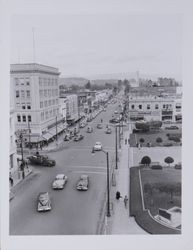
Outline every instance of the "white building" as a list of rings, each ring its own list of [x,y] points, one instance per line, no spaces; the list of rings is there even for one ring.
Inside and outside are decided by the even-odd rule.
[[[180,120],[182,117],[181,98],[179,97],[173,97],[169,96],[165,97],[151,96],[146,97],[144,96],[130,96],[128,100],[127,101],[127,106],[129,110],[129,113],[130,119],[134,119],[134,120],[139,118],[147,120],[159,120],[163,121],[165,120],[169,120],[174,122]]]
[[[70,123],[76,122],[79,118],[78,100],[78,96],[75,94],[68,94],[60,98],[60,104],[61,104],[60,108],[61,112],[63,112],[63,115],[66,115],[66,121]],[[66,111],[65,109],[66,107]],[[63,111],[62,110],[63,108]]]
[[[13,97],[16,118],[15,125],[17,130],[28,129],[28,133],[27,137],[30,142],[39,142],[45,140],[47,140],[56,134],[56,128],[55,130],[56,122],[60,124],[61,117],[59,113],[59,88],[58,81],[59,73],[58,69],[48,66],[33,63],[29,64],[11,64],[11,88],[14,94],[14,99]],[[58,133],[63,128],[58,127]]]

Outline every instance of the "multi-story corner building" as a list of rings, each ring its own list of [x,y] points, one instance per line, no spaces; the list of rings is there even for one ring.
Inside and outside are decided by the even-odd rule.
[[[10,138],[9,153],[9,167],[10,173],[12,173],[16,171],[18,166],[17,163],[17,151],[16,144],[15,139],[16,141],[15,130],[15,118],[14,101],[14,93],[12,88],[10,88],[10,109],[9,126],[9,134]]]
[[[62,128],[62,126],[55,129],[56,123],[59,125],[62,119],[59,113],[59,89],[58,78],[60,73],[57,68],[52,67],[34,63],[27,64],[11,64],[11,88],[14,94],[14,98],[13,99],[16,119],[15,122],[15,130],[26,130],[26,136],[30,142],[35,143],[49,139],[55,135],[57,131],[59,133]]]
[[[136,120],[137,119],[154,120],[158,120],[162,121],[169,120],[174,122],[182,119],[181,97],[177,97],[175,96],[173,97],[169,96],[165,97],[151,96],[146,97],[142,96],[130,96],[127,100],[127,109],[130,119]]]

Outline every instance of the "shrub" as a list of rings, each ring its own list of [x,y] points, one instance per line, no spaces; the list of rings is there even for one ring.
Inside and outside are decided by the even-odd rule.
[[[165,163],[169,164],[170,167],[170,164],[174,162],[174,159],[173,158],[168,156],[169,157],[166,157],[164,161],[165,161]]]
[[[144,143],[145,142],[144,138],[140,138],[139,141],[140,143]]]
[[[151,158],[148,156],[144,156],[141,160],[141,164],[149,166],[151,162]]]
[[[161,143],[163,141],[161,137],[158,137],[156,140],[157,143]]]
[[[163,169],[164,168],[160,165],[152,165],[151,168],[155,170]]]
[[[182,169],[182,164],[180,163],[176,164],[175,165],[175,169]]]
[[[164,143],[164,145],[162,145],[168,147],[173,146],[173,143]]]

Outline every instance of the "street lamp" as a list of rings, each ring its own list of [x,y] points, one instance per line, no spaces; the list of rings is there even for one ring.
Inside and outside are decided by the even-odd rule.
[[[111,216],[110,211],[110,195],[109,180],[109,155],[107,151],[104,151],[103,149],[101,150],[104,154],[105,152],[107,164],[107,217],[110,217]],[[95,150],[93,146],[92,153],[93,155],[95,152]]]

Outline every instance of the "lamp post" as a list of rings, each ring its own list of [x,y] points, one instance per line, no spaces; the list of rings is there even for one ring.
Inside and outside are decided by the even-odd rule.
[[[107,217],[110,217],[111,216],[110,211],[110,195],[109,180],[109,155],[107,151],[101,150],[106,156],[107,168]],[[95,151],[94,147],[93,146],[92,152],[94,155]]]
[[[58,140],[57,133],[57,115],[56,117],[56,144]]]
[[[115,126],[115,150],[116,162],[115,169],[118,169],[118,155],[117,142],[117,126]]]

